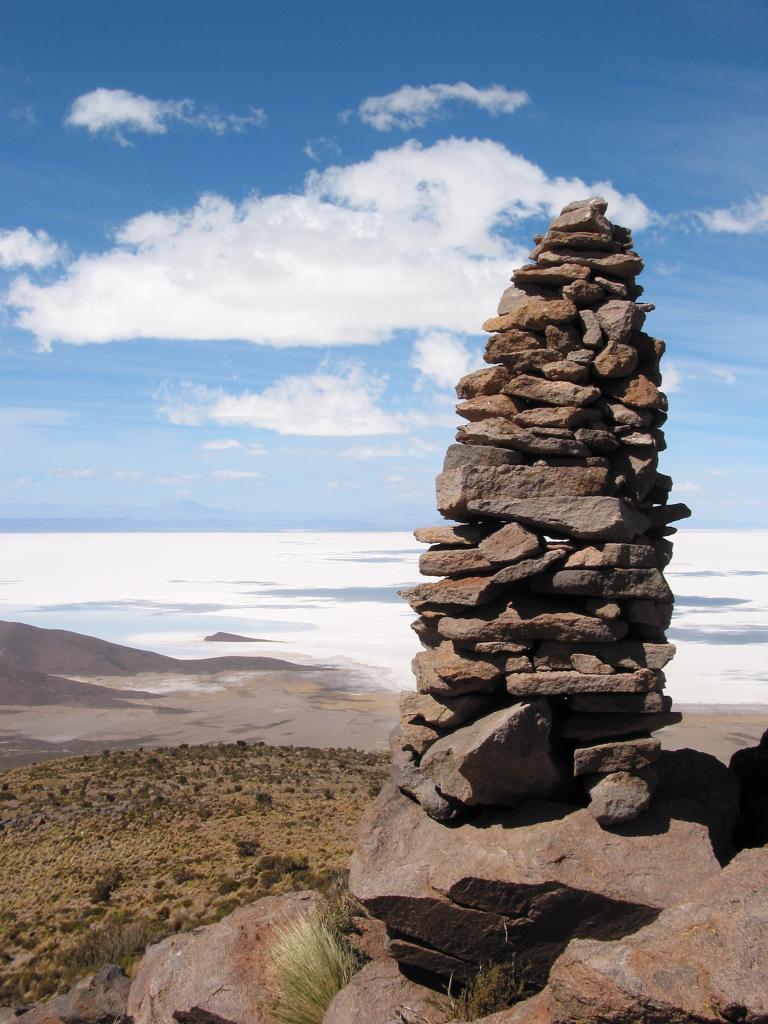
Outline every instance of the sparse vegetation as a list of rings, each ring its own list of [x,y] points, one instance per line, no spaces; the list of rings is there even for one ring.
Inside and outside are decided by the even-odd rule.
[[[472,1021],[511,1007],[541,990],[546,982],[546,978],[540,975],[522,958],[518,957],[507,963],[491,963],[483,965],[458,996],[449,994],[451,1012],[457,1020]]]
[[[274,1019],[281,1024],[321,1024],[326,1011],[333,998],[348,982],[360,966],[359,955],[347,939],[342,928],[331,913],[315,912],[284,929],[280,935],[275,952],[279,997],[273,1010]]]
[[[357,822],[386,775],[387,757],[353,750],[251,746],[240,744],[189,746],[158,750],[104,753],[11,769],[0,776],[0,892],[0,1005],[24,1003],[53,994],[108,960],[130,968],[148,944],[172,933],[215,921],[231,911],[264,895],[309,888],[333,892],[343,882]],[[334,934],[342,929],[325,921]]]

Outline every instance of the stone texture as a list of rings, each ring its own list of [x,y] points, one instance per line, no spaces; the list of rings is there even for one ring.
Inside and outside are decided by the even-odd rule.
[[[453,698],[444,698],[438,699],[428,693],[404,692],[400,698],[400,707],[401,721],[415,722],[443,729],[458,727],[488,709],[488,701],[486,697],[472,694]]]
[[[663,602],[671,602],[673,598],[672,592],[658,569],[631,569],[615,568],[609,573],[594,569],[579,569],[567,568],[550,573],[536,580],[532,585],[532,590],[537,593],[553,593],[558,594],[595,596],[620,599],[625,598],[640,598]]]
[[[585,540],[630,542],[650,527],[650,518],[620,498],[605,496],[529,497],[524,500],[514,497],[490,497],[476,498],[473,493],[459,506],[465,514],[507,518],[559,534]],[[442,514],[451,515],[450,510]]]
[[[548,701],[538,698],[492,712],[470,725],[459,728],[430,747],[421,763],[421,769],[435,784],[441,795],[469,806],[481,805],[512,806],[526,798],[550,796],[564,785],[564,771],[555,759],[549,743],[552,720]]]
[[[423,553],[419,558],[419,569],[421,574],[426,576],[467,575],[492,570],[492,565],[482,554],[477,547],[467,548],[437,548]]]
[[[725,1021],[759,1022],[768,1020],[768,987],[764,968],[768,958],[768,850],[756,849],[741,853],[731,864],[663,911],[654,922],[625,938],[609,942],[581,939],[574,940],[551,971],[549,991],[552,1019],[559,1024],[599,1024],[641,1021],[645,1024],[721,1024]]]
[[[501,365],[477,370],[461,378],[457,384],[456,391],[458,398],[468,399],[483,395],[490,395],[499,393],[509,378],[508,371]]]
[[[509,394],[532,401],[559,406],[577,406],[588,405],[600,397],[600,389],[593,387],[587,387],[562,381],[548,381],[523,374],[520,374],[511,378],[504,388],[504,393]]]
[[[641,774],[623,771],[588,777],[584,780],[590,797],[589,812],[602,826],[617,826],[636,819],[641,813],[649,808],[654,785],[653,771],[650,769]]]
[[[596,313],[600,326],[608,341],[615,344],[626,343],[631,339],[634,333],[642,327],[645,319],[645,311],[634,302],[613,299],[606,302],[600,306]]]
[[[572,655],[587,654],[595,657],[615,670],[633,670],[641,668],[660,670],[671,660],[675,652],[674,645],[666,643],[660,644],[636,642],[606,643],[591,644],[587,643],[564,643],[552,640],[541,644],[536,653],[535,662],[537,670],[566,670],[573,667]]]
[[[409,962],[418,966],[421,948],[427,963],[435,949],[452,960],[472,964],[509,960],[522,949],[537,963],[548,967],[573,934],[611,939],[633,931],[700,882],[720,873],[704,825],[676,818],[652,806],[645,828],[623,835],[620,831],[604,832],[588,811],[549,801],[528,801],[511,810],[483,811],[466,823],[447,828],[427,818],[415,804],[386,786],[362,822],[359,842],[351,862],[350,889],[372,914],[385,922],[389,932],[410,945],[401,953],[393,945],[392,954],[407,956]]]
[[[543,466],[496,467],[472,466],[444,471],[436,479],[436,497],[438,510],[447,518],[461,519],[474,512],[480,512],[483,505],[497,500],[502,507],[519,499],[538,499],[545,496],[545,507],[569,500],[559,496],[565,494],[577,497],[600,494],[608,485],[608,474],[603,468],[575,466],[554,467]],[[642,529],[646,528],[648,521],[643,515],[637,522]],[[614,520],[622,511],[613,507]],[[629,522],[632,518],[627,509],[624,518]],[[525,501],[526,508],[534,503]],[[604,499],[615,503],[618,499]]]
[[[522,428],[509,419],[495,417],[476,421],[458,428],[457,439],[466,444],[499,445],[532,455],[555,456],[587,456],[590,450],[569,431],[557,431],[551,428]]]
[[[131,983],[118,966],[106,963],[95,973],[78,980],[67,992],[45,1001],[37,1003],[23,1013],[24,1024],[52,1024],[57,1021],[67,1024],[105,1024],[112,1021],[121,1021],[126,1015],[129,991]],[[13,1018],[20,1020],[13,1012]]]
[[[677,724],[682,720],[682,714],[670,711],[648,712],[639,712],[575,713],[564,719],[558,726],[557,733],[561,737],[583,741],[593,741],[613,737],[653,732],[670,725]],[[606,677],[609,682],[618,676],[610,675]],[[607,686],[605,691],[609,692],[612,688]]]
[[[127,1011],[135,1024],[168,1024],[174,1010],[189,1010],[196,1006],[232,1021],[265,1024],[271,1020],[271,1007],[275,997],[275,972],[271,955],[280,930],[318,907],[323,899],[315,892],[298,892],[266,897],[236,911],[213,925],[174,935],[147,949],[130,990]]]
[[[512,673],[507,676],[507,691],[513,695],[528,695],[532,694],[561,695],[585,693],[644,693],[658,688],[658,680],[654,673],[645,668],[632,673],[588,674],[573,671],[569,672],[522,672]],[[573,719],[581,723],[580,717],[575,715],[562,721],[557,728],[562,735]],[[578,725],[573,727],[578,732]],[[622,734],[619,727],[617,734]],[[598,716],[583,716],[597,718]],[[585,731],[582,723],[581,730]]]
[[[506,418],[511,419],[520,411],[523,404],[507,395],[498,394],[473,398],[459,403],[456,408],[458,414],[471,422],[478,422],[485,419],[498,418]]]
[[[543,603],[523,598],[516,598],[512,601],[485,608],[474,617],[457,617],[445,616],[438,622],[438,633],[447,639],[462,641],[472,641],[556,639],[578,641],[588,641],[593,640],[603,642],[622,639],[628,629],[623,622],[608,623],[596,617],[585,615],[566,605],[555,606],[550,602]]]
[[[488,531],[481,527],[462,525],[453,526],[439,525],[435,526],[418,528],[414,532],[414,537],[420,542],[432,545],[448,545],[460,547],[471,547],[480,543],[486,536]]]
[[[373,960],[365,965],[332,1001],[323,1019],[324,1024],[422,1024],[426,1019],[437,1024],[450,1016],[446,999],[437,992],[406,977],[402,972],[396,960],[389,958]]]
[[[661,748],[658,740],[649,736],[590,745],[578,748],[574,752],[574,773],[577,777],[588,774],[627,771],[635,772],[644,770],[658,758]]]
[[[493,565],[506,565],[539,555],[543,549],[543,542],[537,533],[517,523],[510,523],[498,529],[482,540],[479,545],[480,554]]]

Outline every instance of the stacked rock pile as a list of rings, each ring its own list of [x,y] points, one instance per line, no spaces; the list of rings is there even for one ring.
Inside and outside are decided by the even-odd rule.
[[[437,481],[437,510],[455,523],[415,530],[417,539],[431,546],[420,558],[421,574],[438,578],[403,593],[420,616],[413,625],[425,649],[413,660],[418,692],[403,695],[400,728],[393,739],[393,781],[437,820],[448,820],[475,806],[511,806],[529,797],[586,801],[601,825],[630,821],[648,807],[655,783],[652,765],[661,747],[652,732],[679,719],[664,694],[664,668],[675,652],[665,638],[674,599],[662,573],[671,558],[670,523],[691,514],[685,505],[668,503],[672,480],[657,470],[668,400],[660,389],[664,343],[642,330],[652,304],[639,301],[643,288],[634,282],[643,267],[628,230],[607,220],[605,200],[593,198],[566,206],[544,236],[536,236],[531,264],[516,270],[494,317],[487,321],[486,367],[458,381],[459,414],[469,422],[460,428]]]

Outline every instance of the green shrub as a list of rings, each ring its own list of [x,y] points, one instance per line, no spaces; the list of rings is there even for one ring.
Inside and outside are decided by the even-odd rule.
[[[274,959],[277,971],[278,997],[273,1013],[278,1024],[321,1024],[326,1011],[333,998],[348,982],[360,966],[358,956],[343,934],[329,922],[323,914],[315,912],[283,929],[279,934]]]

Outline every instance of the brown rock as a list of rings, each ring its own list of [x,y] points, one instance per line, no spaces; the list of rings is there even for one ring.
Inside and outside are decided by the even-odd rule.
[[[637,365],[637,353],[633,346],[611,342],[596,356],[593,366],[595,374],[603,378],[621,378],[630,376],[635,370]]]
[[[608,382],[603,386],[608,393],[630,407],[641,409],[655,409],[666,410],[667,406],[666,398],[663,394],[650,379],[641,374],[637,374],[631,378]]]
[[[587,445],[590,450],[602,453],[609,453],[615,450],[619,446],[619,442],[613,434],[607,430],[589,427],[582,427],[575,432],[576,440]]]
[[[435,821],[448,822],[456,816],[456,810],[437,791],[434,785],[418,768],[416,755],[403,749],[400,729],[396,728],[390,736],[390,747],[392,760],[390,773],[392,785],[417,802],[424,812]]]
[[[600,395],[599,389],[592,387],[585,387],[560,381],[548,381],[523,374],[512,378],[505,386],[505,393],[524,398],[530,401],[539,402],[559,406],[587,405],[596,400]]]
[[[588,777],[584,780],[590,797],[589,811],[598,823],[604,826],[614,826],[623,824],[634,820],[650,806],[654,780],[652,768],[643,773],[619,772]]]
[[[440,548],[424,552],[419,559],[419,568],[422,575],[431,576],[452,576],[469,575],[493,569],[491,564],[480,552],[478,548]]]
[[[413,981],[405,976],[394,959],[387,958],[372,961],[366,964],[336,996],[331,1003],[323,1019],[323,1024],[419,1024],[428,1020],[437,1024],[450,1016],[446,997],[435,991]]]
[[[473,1024],[553,1024],[552,1018],[549,1011],[549,991],[545,989],[535,995],[518,1003],[512,1007],[475,1020]],[[451,1022],[451,1024],[458,1024],[458,1022]]]
[[[568,595],[582,595],[621,599],[626,598],[641,598],[670,603],[673,599],[672,592],[661,573],[656,569],[633,569],[613,568],[608,571],[597,569],[566,569],[548,573],[532,583],[532,590],[537,593],[552,593]]]
[[[645,712],[653,712],[668,711],[671,707],[671,699],[658,692],[651,692],[642,694],[587,694],[575,695],[569,699],[568,704],[569,711],[594,713],[607,712],[630,714]],[[588,657],[585,655],[574,655],[573,658]]]
[[[491,693],[498,690],[497,682],[502,674],[502,667],[493,661],[458,653],[453,644],[442,641],[437,647],[417,654],[414,658],[412,664],[419,691],[441,696],[456,696],[466,693]]]
[[[575,281],[563,288],[563,297],[568,299],[574,303],[579,309],[586,307],[594,306],[605,298],[605,291],[600,285],[590,281]]]
[[[456,439],[468,445],[496,445],[535,455],[560,455],[574,457],[587,456],[590,450],[568,431],[554,433],[555,428],[536,428],[528,429],[520,427],[508,419],[495,418],[483,420],[459,427]]]
[[[413,609],[418,610],[432,606],[474,607],[489,602],[496,594],[498,589],[492,576],[468,576],[455,579],[450,578],[418,585],[398,592],[410,605]]]
[[[512,506],[516,499],[544,498],[543,505],[534,506],[548,508],[573,499],[549,496],[570,494],[577,496],[601,494],[607,484],[607,472],[599,467],[566,466],[562,467],[537,466],[491,467],[478,466],[445,471],[436,478],[437,509],[447,518],[462,519],[480,510],[479,505],[487,505],[499,496],[498,512],[486,511],[492,515],[499,515],[508,506]],[[648,521],[645,516],[638,516],[642,521],[642,529],[646,528]],[[604,499],[615,503],[618,499]],[[525,506],[536,503],[525,501]]]
[[[584,674],[576,671],[522,672],[507,675],[507,691],[514,696],[544,695],[551,696],[584,693],[641,693],[657,689],[658,681],[655,674],[645,668],[631,673],[612,673]],[[565,729],[570,728],[569,722],[579,717],[574,715],[564,719],[559,728]],[[637,729],[633,731],[650,731]],[[599,716],[583,716],[590,718]]]
[[[644,831],[625,836],[620,831],[605,833],[587,811],[552,802],[528,801],[514,809],[495,812],[482,811],[469,822],[448,829],[426,818],[419,807],[386,786],[362,823],[359,842],[351,862],[350,889],[373,915],[384,920],[390,934],[409,944],[409,962],[418,961],[419,946],[427,957],[434,951],[468,964],[509,961],[523,950],[537,966],[549,966],[571,934],[616,938],[634,929],[699,882],[720,871],[709,844],[706,826],[670,817],[652,806]],[[392,943],[393,955],[402,955]]]
[[[620,771],[641,771],[649,767],[658,757],[661,749],[659,740],[649,736],[590,745],[578,748],[574,752],[574,775],[578,777],[596,773],[606,773]]]
[[[670,725],[679,723],[682,719],[682,714],[670,711],[653,713],[644,712],[634,713],[598,713],[572,714],[562,720],[558,725],[557,734],[562,737],[582,741],[595,741],[615,737],[653,732]],[[616,675],[604,676],[608,680],[615,679]]]
[[[402,721],[399,728],[399,741],[403,751],[412,752],[418,759],[428,750],[430,746],[440,738],[442,734],[439,730],[421,723],[415,723]]]
[[[482,540],[479,546],[480,554],[494,566],[510,564],[539,555],[543,549],[542,539],[537,533],[519,524],[510,523],[493,532]]]
[[[598,407],[609,423],[619,426],[626,426],[634,428],[640,428],[649,426],[653,418],[653,413],[648,411],[641,411],[629,408],[618,401],[605,400],[598,403]]]
[[[460,518],[467,514],[511,519],[559,534],[586,540],[629,542],[649,528],[651,519],[619,498],[603,496],[585,497],[531,497],[523,499],[512,497],[497,498],[492,496],[476,497],[474,491],[460,504],[447,506],[443,514]]]
[[[545,377],[550,380],[559,380],[573,383],[582,384],[588,379],[589,373],[588,367],[570,359],[564,359],[548,364],[543,367],[543,373]]]
[[[607,623],[597,618],[581,614],[568,606],[550,601],[544,602],[520,598],[503,605],[484,608],[474,618],[442,617],[438,624],[438,632],[445,638],[461,642],[504,641],[522,639],[554,639],[580,641],[594,640],[604,642],[619,640],[625,635],[627,628],[624,622]]]
[[[597,643],[562,643],[555,639],[546,641],[540,645],[536,654],[535,664],[538,671],[555,670],[568,670],[572,665],[572,655],[580,653],[594,656],[613,668],[632,671],[641,668],[660,670],[671,660],[675,652],[675,646],[669,643],[656,643],[625,642],[609,644]]]
[[[602,275],[609,275],[618,278],[622,281],[631,282],[636,275],[642,272],[644,265],[640,257],[632,253],[618,253],[605,255],[604,253],[586,251],[581,254],[572,253],[560,254],[548,251],[540,254],[538,261],[541,266],[554,266],[565,262],[581,264]],[[595,278],[604,287],[603,278]]]
[[[475,444],[471,445],[456,443],[448,446],[443,465],[444,471],[469,467],[509,466],[521,464],[525,459],[520,453],[506,449]]]
[[[606,205],[602,199],[597,199],[587,205],[575,206],[571,209],[567,209],[551,223],[551,229],[555,231],[570,232],[587,232],[610,236],[613,228],[609,220],[604,216]]]
[[[600,1024],[604,1022],[641,1021],[653,1024],[720,1024],[724,1021],[760,1022],[768,1019],[768,988],[765,977],[765,964],[768,958],[768,849],[744,851],[728,866],[662,912],[654,922],[619,941],[604,942],[582,939],[573,941],[553,969],[549,980],[553,1020],[560,1024]]]
[[[563,325],[549,325],[545,330],[545,336],[547,348],[563,355],[582,348],[582,340],[580,332],[574,324],[567,324]]]
[[[271,1019],[271,1008],[276,995],[272,955],[279,931],[319,907],[323,898],[313,892],[295,892],[282,895],[265,897],[232,913],[215,924],[189,932],[176,934],[147,949],[130,990],[127,1009],[135,1024],[168,1024],[174,1010],[189,1010],[195,1006],[232,1021],[265,1024]]]
[[[649,545],[633,544],[604,544],[595,546],[588,546],[580,548],[569,555],[564,567],[568,569],[585,568],[606,568],[610,567],[627,568],[656,568],[656,556],[653,548]]]
[[[596,310],[596,315],[601,328],[609,342],[616,344],[625,343],[632,337],[633,333],[641,328],[646,316],[642,308],[633,302],[611,299]]]
[[[576,307],[568,299],[553,299],[549,300],[534,296],[528,298],[514,307],[511,311],[501,316],[489,319],[482,325],[485,331],[502,331],[514,328],[522,328],[532,330],[544,330],[549,323],[564,323],[574,319],[577,312]]]
[[[471,694],[454,698],[443,697],[438,699],[428,693],[403,692],[400,697],[400,710],[401,722],[420,724],[442,729],[451,729],[470,721],[489,707],[488,700],[484,695]]]
[[[37,1003],[23,1013],[25,1024],[54,1024],[58,1021],[68,1024],[105,1024],[112,1021],[121,1021],[125,1016],[131,982],[117,965],[106,964],[98,971],[79,980],[65,993],[46,1001]],[[8,1022],[20,1019],[13,1010]]]
[[[485,361],[491,363],[502,362],[506,356],[546,347],[546,341],[539,335],[528,332],[513,329],[491,335],[486,345],[484,356]]]
[[[596,273],[594,276],[595,283],[600,285],[606,292],[620,298],[627,298],[630,293],[630,286],[622,282],[605,278]]]
[[[607,235],[590,232],[572,231],[573,232],[558,231],[549,229],[531,254],[531,258],[537,258],[542,252],[553,251],[565,255],[564,251],[584,250],[595,253],[608,253],[619,252],[623,251],[623,245]]]
[[[471,547],[475,546],[488,535],[488,530],[482,527],[461,524],[456,526],[440,525],[414,529],[414,536],[418,542],[433,545],[442,545],[460,547]]]
[[[575,406],[550,406],[546,407],[527,409],[517,414],[514,419],[515,424],[525,427],[551,427],[572,429],[594,420],[595,412],[591,409]]]
[[[552,721],[549,705],[545,698],[521,702],[486,715],[472,724],[459,728],[430,747],[419,766],[425,775],[432,780],[442,795],[468,806],[485,805],[512,806],[529,797],[547,797],[563,786],[563,769],[554,760],[549,739]]]
[[[475,371],[461,378],[457,384],[455,389],[458,397],[464,399],[473,398],[479,396],[499,393],[509,377],[507,370],[501,366],[495,366]]]
[[[482,396],[461,402],[456,407],[457,414],[472,422],[490,418],[512,418],[521,411],[522,404],[509,396],[499,395]]]
[[[579,314],[579,319],[582,325],[584,331],[582,339],[582,344],[589,349],[597,349],[601,347],[603,342],[602,332],[596,315],[592,310],[583,309]]]
[[[517,285],[532,283],[556,289],[568,284],[580,280],[585,281],[590,277],[588,268],[575,264],[566,264],[555,267],[543,268],[533,264],[524,266],[516,270],[513,275],[513,281]]]

